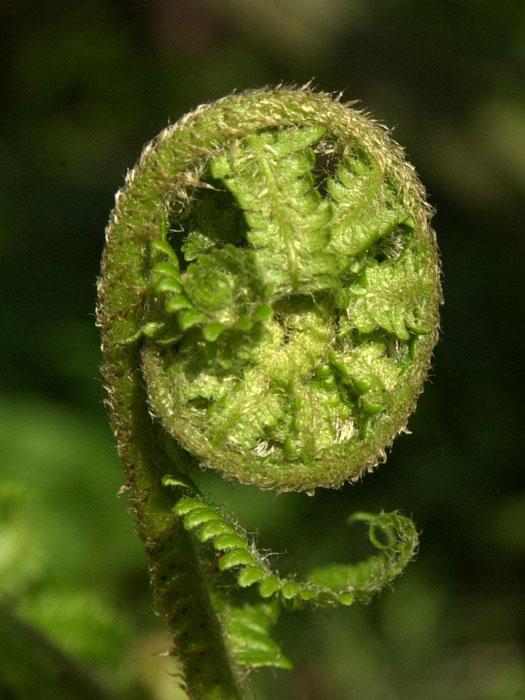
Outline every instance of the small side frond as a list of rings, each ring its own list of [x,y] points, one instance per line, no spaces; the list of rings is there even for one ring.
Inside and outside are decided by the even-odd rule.
[[[364,521],[369,523],[369,540],[379,553],[358,564],[350,565],[336,565],[314,570],[304,582],[281,578],[272,571],[264,558],[249,541],[245,533],[214,508],[199,498],[182,497],[173,510],[181,518],[185,529],[193,531],[200,542],[211,542],[216,552],[219,571],[234,570],[239,587],[244,588],[257,584],[259,595],[264,599],[275,597],[288,607],[301,608],[307,605],[320,606],[350,605],[356,602],[368,602],[373,595],[399,575],[414,556],[418,542],[417,532],[411,520],[395,512],[376,515],[361,513],[352,516],[349,522]]]

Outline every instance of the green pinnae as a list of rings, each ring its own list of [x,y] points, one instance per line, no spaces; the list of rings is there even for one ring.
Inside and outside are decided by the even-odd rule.
[[[318,376],[323,379],[330,378],[332,375],[332,369],[329,365],[325,364],[320,366],[319,366],[316,371]]]
[[[185,331],[191,328],[197,324],[204,323],[207,321],[207,317],[202,313],[195,309],[189,309],[179,314],[178,319],[178,324],[181,330]]]
[[[237,579],[239,586],[242,588],[248,587],[260,581],[266,575],[264,571],[260,568],[256,566],[247,566],[238,574]]]
[[[369,391],[372,387],[372,381],[364,377],[352,377],[352,382],[358,392],[363,393]]]
[[[301,409],[304,405],[304,403],[301,397],[297,395],[295,395],[292,400],[292,409],[297,412],[301,410]]]
[[[171,295],[166,298],[164,304],[165,311],[168,313],[176,313],[181,310],[191,307],[191,302],[182,294],[178,294]]]
[[[206,324],[203,328],[202,332],[205,339],[209,342],[215,342],[222,333],[226,329],[225,325],[219,322],[211,322]]]
[[[178,516],[182,517],[191,512],[192,510],[200,508],[204,505],[202,501],[198,499],[186,497],[182,497],[173,508],[174,513]]]
[[[336,392],[330,392],[327,399],[327,403],[331,408],[338,407],[342,402],[341,396]]]
[[[186,293],[195,305],[210,311],[216,311],[230,305],[232,301],[232,284],[226,271],[221,270],[213,256],[201,255],[196,262],[189,265],[184,275],[184,288]]]
[[[270,576],[259,583],[259,593],[262,598],[268,598],[275,594],[278,590],[279,591],[282,585],[282,581],[276,576]]]
[[[348,592],[349,593],[341,593],[338,598],[338,601],[341,605],[348,606],[352,605],[355,601],[355,597],[352,593]]]
[[[166,262],[160,262],[156,263],[152,269],[152,274],[156,276],[166,276],[174,278],[178,280],[180,279],[180,271],[179,266],[172,263]]]
[[[225,571],[238,566],[254,565],[254,559],[250,552],[243,548],[244,549],[236,549],[228,552],[222,556],[219,562],[219,571]]]
[[[296,451],[294,444],[291,438],[289,437],[288,437],[284,440],[283,445],[283,451],[285,455],[290,456],[294,455]]]
[[[359,405],[363,408],[366,413],[370,415],[374,415],[380,412],[385,407],[379,403],[375,403],[371,401],[368,401],[364,399],[360,399]]]
[[[212,543],[216,551],[227,551],[231,549],[249,548],[248,544],[241,535],[228,533],[217,536]]]
[[[250,331],[253,325],[253,320],[249,317],[245,316],[236,320],[233,325],[233,329],[241,331],[246,332]]]
[[[329,377],[323,380],[321,384],[325,389],[329,391],[333,391],[337,388],[337,384],[335,378],[336,377],[330,376]]]
[[[188,529],[193,529],[202,524],[211,520],[216,520],[217,516],[215,512],[210,508],[204,505],[194,509],[185,516],[183,521],[184,523],[184,527]]]
[[[164,322],[153,321],[147,323],[142,326],[141,331],[144,336],[148,338],[154,338],[160,334],[164,330],[165,326]]]
[[[159,240],[157,239],[152,242],[152,247],[155,251],[166,254],[175,268],[179,270],[179,263],[177,255],[171,246],[164,240]]]
[[[254,310],[252,314],[252,318],[256,321],[266,322],[272,319],[274,312],[271,306],[267,305],[268,304],[264,304],[259,306]]]
[[[182,283],[176,278],[172,276],[165,276],[160,278],[155,287],[155,291],[160,294],[165,293],[177,293],[182,291]]]
[[[196,534],[198,540],[203,543],[213,539],[221,535],[230,534],[235,534],[235,531],[233,527],[220,518],[208,521],[203,524],[197,529]]]
[[[292,416],[291,426],[294,431],[298,431],[303,427],[304,423],[304,421],[296,414]]]
[[[337,359],[334,353],[331,353],[330,362],[332,367],[345,379],[349,377],[348,369],[346,365],[343,361]]]
[[[351,406],[347,404],[344,404],[339,407],[338,414],[340,419],[345,420],[349,418],[352,414],[352,410]]]
[[[285,600],[290,600],[294,598],[299,594],[301,590],[301,586],[297,583],[292,581],[288,581],[281,587],[281,594]]]

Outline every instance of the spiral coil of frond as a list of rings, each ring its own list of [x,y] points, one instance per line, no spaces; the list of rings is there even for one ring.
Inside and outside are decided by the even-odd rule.
[[[103,330],[104,367],[114,428],[146,545],[150,542],[149,508],[154,494],[169,485],[180,493],[173,512],[181,529],[196,531],[201,542],[210,541],[220,554],[219,571],[234,569],[241,588],[257,584],[260,595],[298,603],[347,604],[368,596],[398,573],[414,553],[417,539],[412,523],[398,514],[366,516],[372,526],[386,532],[388,545],[361,570],[318,575],[306,584],[282,580],[270,570],[242,534],[202,500],[190,480],[194,464],[220,471],[227,478],[280,491],[307,491],[355,480],[382,460],[395,435],[403,430],[425,380],[438,330],[438,308],[441,298],[437,249],[422,185],[387,131],[351,107],[311,90],[280,89],[246,92],[201,107],[161,133],[144,151],[138,165],[129,173],[110,220],[100,283],[99,323]]]

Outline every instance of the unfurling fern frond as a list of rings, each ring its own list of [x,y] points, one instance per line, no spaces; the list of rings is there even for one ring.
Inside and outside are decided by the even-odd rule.
[[[190,695],[196,698],[234,698],[244,696],[241,668],[290,665],[268,634],[280,608],[361,603],[400,573],[414,554],[418,539],[412,522],[398,513],[359,514],[352,519],[366,521],[376,554],[360,564],[333,566],[313,571],[304,582],[276,574],[239,526],[203,499],[195,483],[199,466],[220,471],[227,478],[280,491],[308,491],[354,481],[384,458],[385,449],[403,428],[421,390],[437,335],[440,288],[436,245],[422,186],[387,133],[357,111],[309,90],[279,89],[246,93],[203,106],[163,132],[146,149],[119,195],[109,226],[100,283],[99,323],[103,334],[104,368],[112,420],[141,533],[151,560],[152,582],[159,607],[168,621]],[[213,573],[203,579],[201,554],[209,556]],[[238,600],[235,590],[251,597]]]
[[[194,532],[201,543],[211,542],[216,552],[219,571],[234,570],[239,587],[246,588],[257,584],[259,596],[265,599],[275,596],[294,607],[303,607],[308,604],[315,606],[351,605],[354,601],[367,602],[373,594],[398,575],[413,557],[417,543],[417,534],[411,520],[397,513],[373,515],[365,513],[354,514],[348,522],[364,521],[369,523],[370,542],[379,549],[380,553],[357,565],[337,565],[315,570],[303,584],[292,579],[283,579],[273,572],[262,556],[244,534],[216,510],[198,498],[182,497],[173,510],[183,521],[184,529]],[[378,536],[379,530],[386,539],[386,544],[382,543]]]

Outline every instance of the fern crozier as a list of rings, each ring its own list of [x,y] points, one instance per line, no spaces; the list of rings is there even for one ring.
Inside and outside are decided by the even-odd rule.
[[[162,133],[148,145],[120,191],[109,224],[99,288],[98,320],[102,330],[105,375],[113,424],[141,533],[152,562],[152,580],[159,607],[168,620],[192,697],[242,697],[240,666],[272,665],[286,667],[290,664],[264,635],[276,613],[268,602],[238,608],[220,596],[208,596],[191,532],[217,552],[219,576],[233,571],[239,588],[257,587],[259,598],[278,601],[285,606],[350,604],[366,600],[401,571],[414,553],[418,538],[412,523],[398,513],[357,516],[370,524],[370,540],[381,551],[359,566],[322,568],[301,582],[274,574],[246,536],[219,510],[206,503],[192,481],[197,465],[219,471],[224,477],[267,489],[308,491],[354,481],[385,458],[385,452],[412,412],[428,371],[438,331],[441,296],[437,248],[422,184],[387,131],[355,108],[308,89],[279,89],[244,92],[198,108]],[[249,630],[259,624],[266,645],[250,646]],[[384,545],[375,536],[381,530],[388,544]]]

